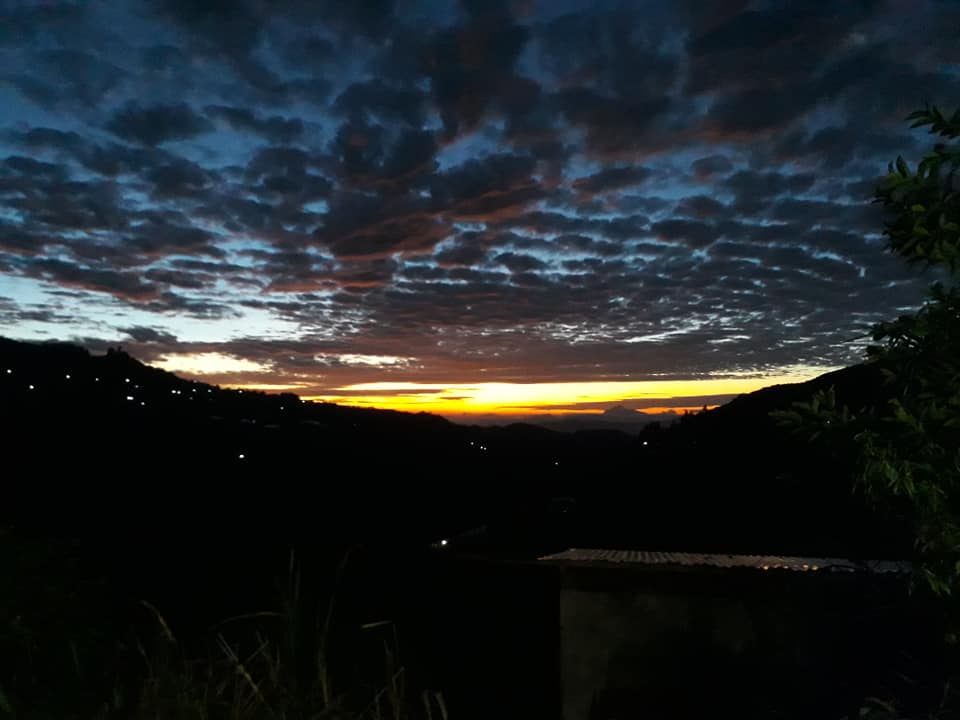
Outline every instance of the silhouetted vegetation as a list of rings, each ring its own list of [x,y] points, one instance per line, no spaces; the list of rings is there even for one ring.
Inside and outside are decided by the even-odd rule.
[[[923,588],[942,598],[931,610],[944,618],[946,644],[950,646],[949,673],[955,686],[960,659],[956,656],[958,615],[955,593],[960,577],[960,518],[957,513],[960,487],[960,242],[960,187],[956,178],[960,163],[960,144],[937,142],[914,169],[899,155],[873,197],[888,212],[884,230],[890,249],[909,263],[934,269],[942,280],[932,284],[927,301],[918,311],[875,326],[866,367],[881,380],[876,395],[853,402],[832,385],[821,389],[810,399],[794,402],[790,408],[773,413],[784,425],[822,450],[843,459],[846,474],[876,510],[897,518],[905,537],[911,540],[911,553]],[[952,142],[960,137],[960,108],[949,119],[936,106],[929,106],[908,116],[912,128],[928,127],[930,133]],[[880,710],[886,717],[896,717],[902,711],[902,698],[893,695]],[[948,680],[940,713],[956,712]]]
[[[873,344],[868,350],[868,367],[882,379],[881,392],[867,401],[854,404],[830,388],[778,415],[787,424],[848,459],[849,475],[878,506],[903,516],[923,575],[932,590],[949,596],[960,578],[960,523],[957,506],[960,483],[960,253],[960,186],[955,175],[960,167],[960,144],[937,143],[912,171],[902,156],[890,165],[888,176],[874,196],[887,210],[889,215],[884,232],[893,251],[909,262],[934,268],[945,274],[945,281],[933,284],[928,299],[920,311],[874,327]],[[960,109],[948,120],[936,106],[910,114],[911,127],[929,127],[930,133],[953,141],[960,136]]]
[[[449,537],[452,546],[491,557],[526,558],[575,546],[670,548],[680,550],[893,558],[909,553],[911,537],[850,492],[846,464],[816,455],[769,422],[769,413],[831,384],[853,406],[876,393],[880,380],[870,367],[855,367],[804,384],[771,388],[668,425],[651,424],[637,435],[608,431],[560,433],[528,425],[488,428],[459,426],[436,417],[301,402],[296,396],[241,392],[189,381],[141,364],[119,350],[97,357],[70,345],[2,341],[0,345],[0,419],[9,494],[0,512],[9,529],[6,548],[20,571],[3,607],[0,631],[16,650],[0,670],[0,692],[19,717],[90,717],[94,711],[152,717],[197,711],[196,717],[326,717],[334,705],[317,701],[317,687],[276,675],[276,653],[290,652],[270,615],[224,629],[225,645],[211,629],[227,618],[275,607],[277,573],[293,547],[304,566],[313,608],[332,592],[333,569],[348,548],[356,547],[331,641],[346,664],[338,681],[351,713],[368,713],[371,696],[390,686],[382,664],[394,655],[366,648],[361,625],[389,618],[403,641],[411,687],[443,690],[455,717],[478,717],[480,712],[529,717],[549,679],[549,643],[534,642],[527,656],[511,650],[509,663],[493,638],[548,637],[550,597],[541,580],[512,577],[528,603],[511,618],[461,614],[481,600],[462,596],[455,607],[436,605],[442,576],[434,575],[431,543]],[[536,666],[544,677],[528,683],[530,698],[509,698],[491,686],[482,702],[476,699],[482,669],[493,662],[513,671]],[[439,712],[415,691],[403,712]],[[177,642],[158,633],[158,613]],[[500,594],[491,586],[488,607],[499,608]]]

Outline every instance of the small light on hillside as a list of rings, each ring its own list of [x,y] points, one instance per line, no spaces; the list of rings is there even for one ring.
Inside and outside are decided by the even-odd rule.
[[[238,456],[239,459],[242,460],[245,458],[245,454],[241,453]]]
[[[648,441],[643,441],[643,446],[647,446],[648,445]]]
[[[133,401],[135,398],[132,396],[128,396],[130,395],[126,396],[126,400],[129,401]]]
[[[448,544],[448,540],[444,539],[443,538],[440,542],[440,545],[443,546],[447,546]]]
[[[141,401],[140,404],[141,406],[145,406],[145,402],[143,401]]]
[[[12,369],[7,369],[6,372],[7,375],[12,374]]]
[[[70,380],[71,378],[70,374],[66,374],[65,377],[65,379]]]
[[[129,378],[125,378],[125,383],[130,383],[130,379]]]
[[[35,386],[31,384],[28,387],[29,390],[34,390],[35,388]]]

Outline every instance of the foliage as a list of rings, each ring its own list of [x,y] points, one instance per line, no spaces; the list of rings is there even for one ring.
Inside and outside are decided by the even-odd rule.
[[[955,278],[960,268],[960,179],[955,176],[960,163],[960,146],[937,142],[932,151],[923,156],[914,172],[900,155],[889,167],[887,178],[876,192],[875,199],[892,212],[893,218],[886,226],[885,233],[893,250],[908,261],[944,266]],[[935,106],[908,115],[912,128],[930,126],[930,132],[950,140],[960,137],[960,109],[948,120]]]
[[[80,718],[152,720],[415,720],[448,720],[443,694],[426,689],[414,694],[407,679],[407,670],[399,661],[399,637],[393,621],[380,621],[337,630],[351,644],[349,658],[331,651],[329,641],[334,629],[334,595],[325,603],[308,599],[309,593],[302,591],[300,566],[291,559],[288,579],[278,611],[260,612],[228,619],[211,629],[211,635],[197,646],[182,643],[158,609],[146,602],[141,603],[156,631],[153,641],[146,644],[135,638],[131,643],[104,637],[94,646],[76,648],[71,639],[73,670],[22,655],[16,658],[16,672],[0,672],[0,720],[27,718]],[[97,694],[79,693],[75,686],[105,664],[113,668],[108,682],[97,689]],[[43,643],[54,656],[62,644],[49,638]],[[38,703],[35,688],[42,687],[44,703]],[[59,628],[55,636],[60,640],[72,637]],[[338,582],[347,559],[338,567]],[[118,657],[108,661],[105,656],[112,652]]]
[[[938,142],[913,170],[902,157],[898,157],[874,197],[890,213],[884,231],[892,250],[909,262],[936,268],[947,280],[933,285],[926,303],[917,312],[875,327],[867,361],[880,368],[886,380],[883,400],[855,412],[840,406],[831,390],[778,416],[782,422],[805,430],[812,439],[825,440],[851,461],[858,484],[873,501],[910,519],[920,573],[932,590],[943,596],[952,594],[960,582],[960,286],[960,187],[956,173],[960,163],[960,143]],[[928,126],[930,133],[954,142],[960,135],[960,109],[949,118],[930,106],[907,117],[913,128]]]

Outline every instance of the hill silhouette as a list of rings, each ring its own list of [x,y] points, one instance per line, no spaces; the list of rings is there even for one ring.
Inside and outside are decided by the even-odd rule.
[[[6,521],[50,531],[122,537],[130,544],[212,541],[244,544],[246,528],[259,528],[280,544],[298,541],[349,543],[357,541],[416,546],[484,524],[527,524],[526,542],[539,548],[583,543],[694,550],[872,555],[902,552],[903,542],[893,518],[876,519],[852,490],[844,467],[783,433],[768,414],[832,385],[842,401],[855,407],[880,391],[880,379],[872,367],[856,366],[803,383],[766,388],[709,411],[688,415],[670,425],[650,424],[634,436],[611,429],[564,434],[532,425],[474,427],[457,425],[437,416],[302,402],[297,396],[222,389],[146,366],[118,349],[99,356],[67,343],[36,344],[0,339],[0,428],[7,443],[3,466],[10,493],[2,512]],[[554,497],[576,497],[580,524],[567,535],[539,532],[535,518]]]

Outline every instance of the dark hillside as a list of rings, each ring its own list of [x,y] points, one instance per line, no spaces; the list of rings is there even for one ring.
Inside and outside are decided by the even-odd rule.
[[[556,432],[530,425],[487,428],[458,426],[439,417],[301,402],[297,397],[227,390],[187,380],[142,364],[119,350],[98,357],[67,344],[29,344],[0,340],[0,429],[5,440],[4,460],[9,496],[2,515],[21,526],[121,540],[126,547],[204,543],[232,548],[297,543],[345,545],[356,542],[415,547],[487,523],[525,524],[537,547],[584,542],[679,550],[888,555],[902,550],[902,540],[888,518],[878,523],[852,491],[843,467],[780,431],[768,413],[810,395],[818,388],[835,385],[840,399],[854,405],[881,387],[871,368],[854,367],[800,384],[768,388],[739,398],[719,409],[687,416],[669,427],[649,426],[637,437],[614,431]],[[555,530],[539,538],[535,516],[556,497],[575,497],[580,521],[570,533]]]

